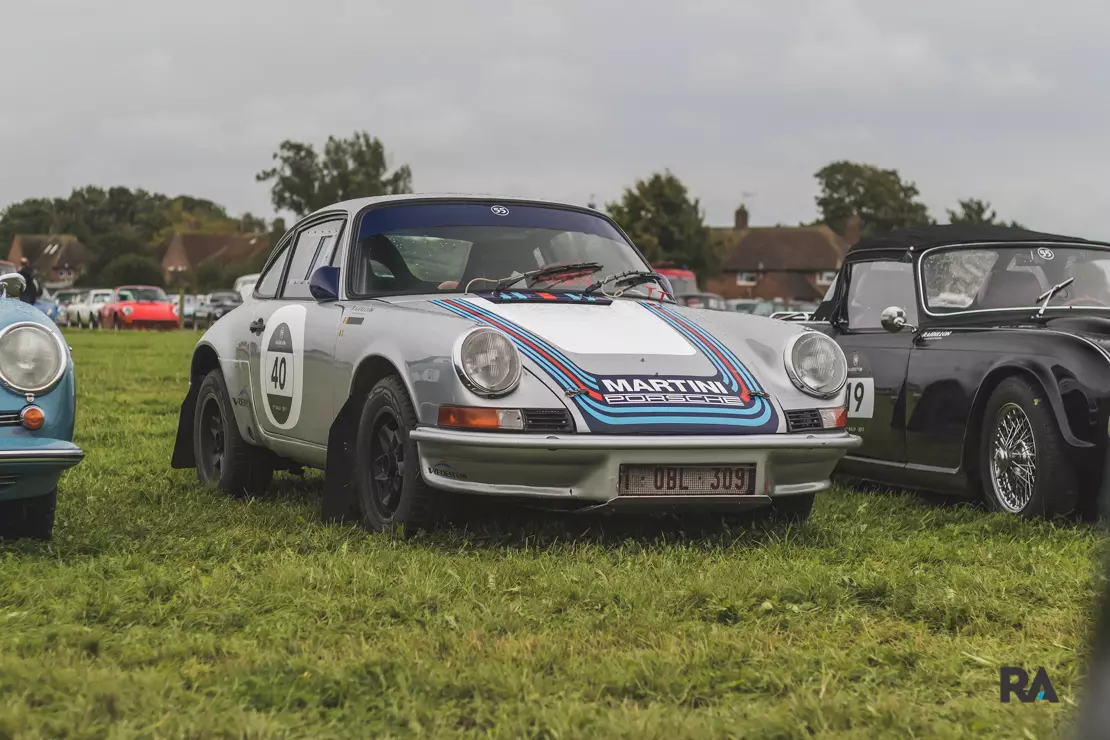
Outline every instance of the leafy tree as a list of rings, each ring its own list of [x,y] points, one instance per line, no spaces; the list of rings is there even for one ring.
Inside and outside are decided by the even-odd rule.
[[[926,205],[918,201],[919,191],[914,183],[903,181],[895,169],[882,169],[872,165],[838,160],[814,173],[821,189],[816,201],[824,223],[838,233],[843,233],[849,219],[854,214],[858,214],[861,222],[861,234],[868,234],[932,222],[928,214]]]
[[[720,265],[720,256],[707,227],[697,199],[691,199],[684,184],[668,170],[663,173],[656,173],[645,180],[638,180],[633,187],[625,189],[619,202],[606,204],[606,210],[652,263],[667,261],[686,266],[702,275],[714,273]]]
[[[161,265],[151,258],[135,254],[126,254],[111,261],[100,274],[100,282],[106,285],[115,286],[124,284],[163,285],[163,278]]]
[[[408,166],[404,165],[389,173],[385,148],[381,141],[365,132],[356,132],[348,139],[329,137],[320,156],[311,144],[284,140],[272,157],[279,165],[255,175],[258,182],[272,181],[271,198],[275,209],[292,211],[298,216],[303,216],[332,203],[352,198],[412,192],[412,176]]]
[[[947,209],[947,213],[950,224],[986,224],[1008,226],[1016,228],[1024,228],[1015,221],[1005,222],[1000,220],[989,202],[973,198],[958,200],[958,210]]]

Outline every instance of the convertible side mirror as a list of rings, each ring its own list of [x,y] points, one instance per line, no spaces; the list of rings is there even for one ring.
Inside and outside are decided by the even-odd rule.
[[[897,306],[889,306],[882,311],[880,319],[882,328],[891,333],[897,333],[905,329],[916,331],[917,327],[907,323],[905,310]]]
[[[26,288],[26,282],[23,276],[18,273],[7,273],[0,276],[0,297],[7,297],[8,293],[8,285],[9,281],[14,281],[19,285],[20,295]]]
[[[309,287],[312,297],[318,302],[328,302],[338,300],[339,296],[339,285],[340,271],[338,267],[330,266],[325,266],[317,269],[310,278]]]

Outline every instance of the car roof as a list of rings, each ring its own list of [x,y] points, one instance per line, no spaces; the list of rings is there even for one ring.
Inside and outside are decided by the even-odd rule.
[[[389,202],[421,201],[426,200],[461,201],[468,200],[482,202],[494,201],[498,202],[556,206],[596,212],[600,217],[606,217],[603,213],[587,207],[564,202],[535,198],[494,194],[466,193],[411,193],[358,198],[339,202],[320,209],[305,217],[306,219],[318,214],[340,210],[346,211],[350,214],[354,214],[369,206]]]
[[[982,243],[1028,242],[1039,243],[1072,243],[1082,245],[1110,246],[1110,244],[1073,237],[1029,230],[1022,228],[982,224],[949,224],[945,225],[917,226],[865,237],[849,249],[849,254],[871,251],[898,251],[911,252],[929,247]]]

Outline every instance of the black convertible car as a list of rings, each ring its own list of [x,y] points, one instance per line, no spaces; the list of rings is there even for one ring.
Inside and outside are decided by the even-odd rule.
[[[840,274],[809,323],[840,343],[848,362],[847,400],[850,431],[863,437],[863,445],[843,459],[836,471],[844,477],[966,496],[982,494],[992,508],[1030,517],[1094,512],[1103,481],[1110,425],[1110,244],[1017,229],[976,225],[919,227],[863,239],[849,250]]]

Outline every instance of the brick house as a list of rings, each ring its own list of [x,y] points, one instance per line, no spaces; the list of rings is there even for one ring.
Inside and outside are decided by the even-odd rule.
[[[35,235],[19,234],[14,237],[7,259],[18,267],[24,257],[33,265],[42,283],[49,289],[54,290],[72,286],[75,280],[86,271],[96,261],[96,255],[73,235]]]
[[[844,236],[839,235],[826,225],[790,227],[750,227],[747,207],[742,205],[735,211],[734,226],[711,228],[712,236],[718,241],[725,256],[720,273],[706,281],[707,290],[729,298],[781,299],[790,302],[812,302],[820,300],[834,280],[848,246],[859,239],[859,219],[853,217]]]
[[[269,234],[263,233],[239,233],[219,234],[176,232],[167,246],[162,262],[163,275],[168,285],[177,275],[193,273],[204,263],[217,262],[224,265],[250,262],[262,253],[270,250]]]

